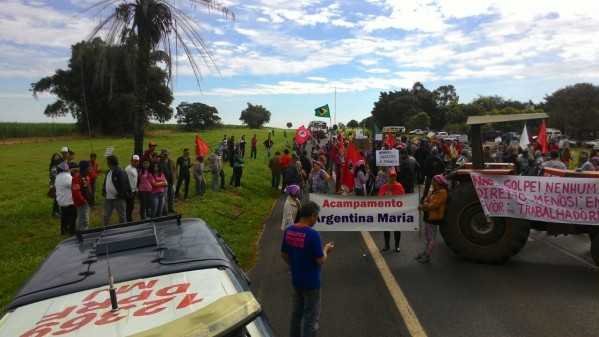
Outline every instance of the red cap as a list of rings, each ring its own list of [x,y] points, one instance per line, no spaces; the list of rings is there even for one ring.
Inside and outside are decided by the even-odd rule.
[[[152,141],[152,142],[149,143],[150,148],[151,147],[154,147],[158,145],[156,143]]]

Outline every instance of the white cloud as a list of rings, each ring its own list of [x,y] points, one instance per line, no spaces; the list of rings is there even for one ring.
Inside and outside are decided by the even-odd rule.
[[[458,82],[466,88],[477,87],[469,81],[482,81],[491,90],[514,92],[517,86],[526,87],[522,91],[530,92],[530,83],[576,81],[599,81],[599,1],[595,0],[481,0],[469,1],[441,0],[379,0],[357,1],[325,0],[226,0],[222,4],[236,13],[236,21],[226,20],[217,11],[185,10],[202,28],[200,34],[212,52],[219,71],[204,63],[200,55],[195,55],[204,79],[200,82],[204,97],[227,96],[230,100],[249,95],[308,95],[328,95],[335,89],[344,93],[392,90],[411,87],[414,82],[449,83]],[[0,78],[1,97],[18,98],[31,82],[53,74],[56,69],[67,67],[71,45],[86,38],[100,19],[93,16],[93,11],[80,13],[98,0],[43,1],[3,0],[0,15]],[[177,59],[176,96],[199,96],[192,69],[182,54]],[[178,1],[177,5],[189,6],[188,1]],[[20,86],[11,85],[16,80],[23,82]],[[505,83],[509,83],[511,90],[503,89]]]

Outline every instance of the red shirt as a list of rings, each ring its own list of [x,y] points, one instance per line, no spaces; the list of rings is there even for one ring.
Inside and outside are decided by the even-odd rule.
[[[280,157],[279,164],[280,164],[282,169],[286,169],[289,165],[292,159],[290,155],[288,154],[284,154]]]
[[[149,149],[145,151],[143,157],[148,160],[151,161],[156,157],[156,153],[151,149]]]
[[[89,204],[83,193],[82,189],[87,189],[88,196],[92,194],[90,180],[89,176],[81,177],[79,172],[75,174],[72,180],[71,189],[73,202],[75,207],[78,208],[82,205]]]
[[[394,195],[401,195],[405,194],[405,191],[403,187],[399,182],[395,182],[391,187],[391,194]],[[381,186],[381,187],[379,191],[378,196],[385,196],[388,188],[388,184],[386,183]]]
[[[99,171],[99,166],[96,160],[92,161],[90,159],[89,164],[90,164],[89,168],[89,171],[87,175],[88,178],[89,176],[90,181],[95,181],[97,178]]]

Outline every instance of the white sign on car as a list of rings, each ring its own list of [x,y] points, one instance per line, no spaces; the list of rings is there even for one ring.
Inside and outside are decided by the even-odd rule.
[[[194,332],[198,335],[212,335],[209,321],[198,319],[198,312],[223,297],[239,293],[224,270],[213,268],[134,280],[115,284],[119,307],[119,311],[112,311],[108,287],[92,289],[53,298],[20,307],[4,316],[0,331],[0,337],[32,336],[130,336],[139,333],[153,331],[176,320],[182,326],[186,317],[194,316],[195,321]],[[252,331],[251,336],[257,335],[257,331],[250,324],[245,327]]]

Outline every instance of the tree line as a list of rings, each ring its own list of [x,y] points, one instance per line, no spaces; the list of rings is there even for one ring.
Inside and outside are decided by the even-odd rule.
[[[506,99],[499,96],[479,96],[469,103],[459,103],[459,98],[453,85],[445,85],[433,90],[426,89],[421,83],[417,82],[412,88],[380,93],[379,100],[375,102],[370,116],[358,123],[364,127],[370,128],[374,122],[377,126],[396,125],[405,126],[410,129],[419,129],[446,130],[455,133],[466,133],[470,130],[466,124],[467,118],[471,116],[516,114],[538,112],[545,112],[551,117],[547,122],[547,126],[559,129],[565,134],[578,139],[583,139],[595,137],[599,138],[599,87],[591,83],[579,83],[562,88],[551,94],[545,95],[544,100],[535,104],[531,101],[525,102]],[[522,122],[514,122],[483,126],[483,132],[492,130],[505,132],[522,130]],[[530,120],[528,125],[529,131],[536,132],[540,122]],[[355,125],[357,121],[350,121],[348,125]]]
[[[465,123],[469,116],[513,114],[545,111],[551,118],[547,121],[548,126],[560,129],[563,133],[578,139],[599,137],[599,87],[590,83],[580,83],[565,87],[545,96],[544,101],[536,103],[511,100],[496,96],[480,96],[469,103],[460,103],[454,85],[445,85],[431,91],[418,82],[410,88],[380,93],[378,101],[374,102],[370,116],[360,121],[352,120],[347,123],[347,127],[354,128],[359,127],[370,128],[374,122],[380,127],[390,125],[401,125],[411,129],[447,130],[453,133],[468,133],[468,127]],[[45,91],[57,96],[57,100],[45,107],[44,114],[49,117],[56,117],[70,115],[76,120],[77,129],[83,134],[124,135],[134,130],[134,119],[136,106],[135,77],[131,70],[136,61],[135,54],[128,50],[137,48],[133,37],[128,44],[117,46],[107,44],[100,38],[95,38],[88,42],[84,41],[71,46],[72,53],[67,69],[57,69],[54,74],[31,84],[31,91],[34,97]],[[222,125],[218,109],[200,102],[183,102],[176,107],[176,115],[172,108],[173,93],[169,85],[169,74],[158,65],[169,60],[162,51],[153,51],[150,56],[149,78],[147,87],[145,124],[151,121],[163,123],[174,117],[182,129],[195,131],[217,128]],[[247,108],[241,111],[239,121],[251,128],[259,128],[270,121],[271,112],[263,106],[247,103]],[[521,122],[486,125],[482,131],[521,131]],[[529,121],[529,131],[534,132],[538,127],[539,121]]]

